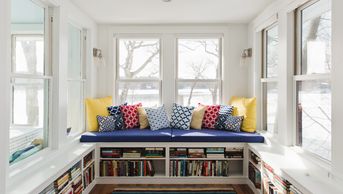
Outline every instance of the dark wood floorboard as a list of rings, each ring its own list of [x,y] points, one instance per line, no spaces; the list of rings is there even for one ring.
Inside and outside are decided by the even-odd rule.
[[[118,187],[118,185],[105,185],[99,184],[95,186],[90,193],[91,194],[111,194],[114,189],[114,188]],[[211,185],[212,188],[212,186],[222,188],[229,187],[233,187],[237,194],[254,194],[254,192],[250,189],[248,185],[226,185],[220,184],[222,185]],[[133,187],[136,185],[127,185],[127,187]],[[120,187],[122,188],[123,186],[122,184]],[[159,185],[155,185],[153,186],[157,186]]]

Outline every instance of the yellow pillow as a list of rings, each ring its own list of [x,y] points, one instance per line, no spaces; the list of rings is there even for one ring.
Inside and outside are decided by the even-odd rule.
[[[143,107],[138,107],[139,120],[140,128],[140,129],[144,129],[148,127],[149,125],[149,124],[146,111],[145,110]]]
[[[202,123],[206,108],[206,106],[200,105],[195,109],[194,110],[192,114],[192,117],[190,127],[194,129],[201,129],[202,127]]]
[[[88,129],[88,131],[98,131],[98,127],[99,127],[97,119],[97,115],[104,116],[108,116],[109,114],[107,108],[108,107],[112,105],[112,98],[110,95],[109,97],[94,99],[90,99],[92,98],[85,99],[86,110]]]
[[[234,106],[233,115],[236,116],[244,116],[244,117],[241,129],[246,132],[255,132],[256,130],[256,97],[250,98],[239,97],[233,96],[235,97],[232,97],[229,103],[232,106]]]

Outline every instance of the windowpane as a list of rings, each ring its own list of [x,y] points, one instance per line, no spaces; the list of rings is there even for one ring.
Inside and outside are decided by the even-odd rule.
[[[39,35],[35,36],[31,35],[16,35],[15,38],[15,43],[13,71],[16,73],[33,74],[44,74],[44,39],[43,35]]]
[[[77,81],[69,81],[68,84],[68,124],[68,128],[71,128],[71,133],[81,132],[84,128],[83,119],[84,112],[83,95],[83,82]]]
[[[139,102],[143,103],[143,105],[148,107],[152,106],[156,106],[160,104],[160,95],[159,93],[160,89],[159,82],[119,82],[118,87],[118,102],[121,104],[126,102],[130,104],[134,104]]]
[[[220,43],[219,39],[178,39],[178,79],[219,79],[220,75],[219,76],[220,60]]]
[[[301,12],[301,31],[302,29],[301,38],[302,49],[301,54],[301,74],[329,73],[331,70],[331,12],[329,7],[329,3],[325,1],[320,1],[308,7]]]
[[[47,80],[39,79],[25,79],[17,78],[13,79],[12,94],[12,127],[10,131],[10,152],[11,154],[17,151],[31,147],[32,149],[37,151],[41,149],[46,146],[47,142],[46,136],[48,132],[48,118],[47,120],[48,110],[47,99],[49,98],[48,94],[49,88],[49,84]],[[26,154],[19,157],[30,156]],[[37,144],[35,147],[33,143]],[[12,159],[16,161],[18,160]]]
[[[77,28],[70,24],[69,25],[69,36],[68,43],[69,41],[68,54],[68,78],[71,79],[80,79],[81,77],[82,56],[81,39],[81,30]]]
[[[199,82],[196,81],[192,82],[179,82],[178,85],[178,99],[177,99],[180,104],[189,106],[191,105],[193,106],[197,106],[199,102],[200,103],[207,104],[218,104],[219,102],[219,84],[216,82]]]
[[[330,82],[326,81],[315,81],[301,81],[297,82],[297,126],[298,138],[297,143],[305,149],[318,155],[326,159],[331,160],[331,91]]]
[[[278,46],[279,42],[278,37],[278,28],[279,27],[275,26],[265,32],[266,34],[266,60],[266,65],[265,63],[266,69],[265,68],[266,73],[266,77],[277,77],[278,71]]]
[[[265,107],[266,113],[265,112],[266,127],[267,131],[272,133],[276,131],[277,129],[277,117],[278,97],[278,93],[277,82],[267,82],[269,83],[265,83],[266,90],[265,103],[266,109]]]
[[[119,78],[122,79],[138,79],[136,78],[143,79],[159,79],[160,75],[160,43],[159,39],[119,39]]]

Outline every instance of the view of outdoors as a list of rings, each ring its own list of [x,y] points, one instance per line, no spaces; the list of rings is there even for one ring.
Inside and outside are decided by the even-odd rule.
[[[277,129],[277,123],[278,97],[278,93],[277,82],[267,82],[269,83],[265,83],[266,91],[266,103],[267,101],[266,106],[267,106],[266,111],[267,111],[266,114],[267,121],[266,119],[267,125],[267,131],[272,133],[276,131]]]
[[[279,53],[278,46],[279,42],[278,35],[278,26],[275,26],[267,30],[266,31],[266,63],[267,61],[265,72],[265,77],[268,78],[273,77],[277,77],[278,73],[278,51]]]
[[[331,160],[331,91],[330,82],[316,79],[312,81],[297,81],[297,94],[298,98],[297,105],[297,116],[298,144],[300,145],[305,149],[318,155],[328,160]],[[302,40],[301,75],[307,75],[323,73],[330,73],[331,69],[331,13],[328,7],[323,6],[319,3],[315,3],[302,11]]]
[[[178,39],[178,86],[177,84],[178,91],[178,103],[185,105],[197,105],[198,103],[209,104],[218,104],[220,97],[219,91],[220,83],[220,56],[221,58],[220,49],[220,39]]]
[[[12,122],[10,132],[10,163],[14,163],[23,159],[37,152],[47,145],[46,133],[48,132],[47,122],[49,87],[49,80],[41,77],[45,75],[44,28],[44,9],[29,0],[23,0],[19,1],[13,0],[12,3],[12,52],[12,76],[11,80],[12,94],[12,113],[11,117]],[[25,11],[21,11],[24,7]]]
[[[127,102],[131,104],[141,102],[146,106],[155,106],[160,104],[160,94],[159,96],[160,88],[160,43],[159,39],[119,39],[118,45],[119,53],[119,71],[117,89],[119,93],[117,101],[123,103]]]

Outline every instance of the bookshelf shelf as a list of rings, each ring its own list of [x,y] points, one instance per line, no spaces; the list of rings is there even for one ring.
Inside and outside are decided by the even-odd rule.
[[[94,159],[86,165],[83,170],[84,171],[89,168],[93,163],[94,165],[95,160],[94,162]]]
[[[100,160],[128,160],[132,161],[131,160],[133,161],[138,160],[136,161],[143,160],[166,160],[166,158],[144,158],[140,157],[142,158],[100,158]]]
[[[242,161],[245,159],[243,158],[170,158],[170,160],[192,160],[207,161],[213,161],[217,160],[226,161]]]

